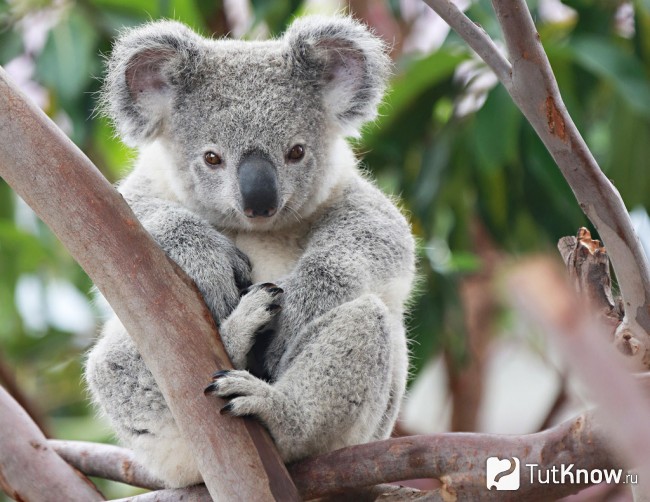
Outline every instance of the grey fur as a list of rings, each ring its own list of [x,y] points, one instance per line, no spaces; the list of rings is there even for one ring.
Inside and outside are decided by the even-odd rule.
[[[403,316],[414,273],[414,247],[408,223],[392,202],[358,172],[352,153],[344,138],[375,117],[390,67],[382,43],[364,27],[349,17],[297,19],[281,39],[264,42],[247,42],[203,39],[176,22],[157,22],[124,33],[116,43],[109,65],[102,103],[125,142],[141,148],[135,170],[120,185],[121,192],[154,238],[197,284],[220,327],[225,346],[237,370],[216,378],[211,391],[230,399],[230,414],[255,416],[266,425],[287,462],[348,445],[388,437],[396,418],[406,381],[407,355]],[[86,375],[92,395],[121,438],[169,486],[180,486],[201,480],[191,454],[180,437],[160,392],[120,322],[114,317],[105,326],[100,340],[89,354]],[[273,217],[246,218],[238,183],[238,167],[250,152],[269,160],[277,177],[278,209]],[[222,164],[210,167],[202,158],[208,149],[218,154]],[[305,156],[292,161],[286,154],[296,144],[303,145]],[[240,299],[240,292],[252,283],[258,283]]]

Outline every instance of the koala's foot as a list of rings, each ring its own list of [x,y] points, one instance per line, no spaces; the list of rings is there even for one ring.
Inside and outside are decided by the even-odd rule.
[[[224,370],[216,372],[213,376],[213,381],[205,390],[206,394],[215,394],[223,398],[231,400],[220,410],[221,414],[229,414],[235,416],[254,416],[267,425],[279,415],[283,415],[285,396],[270,384],[256,377],[244,370]]]
[[[225,347],[236,369],[242,369],[246,366],[247,356],[254,344],[256,335],[266,329],[280,311],[283,290],[272,283],[254,284],[246,289],[238,305],[228,318],[221,324],[220,330]]]

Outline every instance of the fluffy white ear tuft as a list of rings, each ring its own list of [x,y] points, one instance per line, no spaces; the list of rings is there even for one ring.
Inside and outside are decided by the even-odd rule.
[[[310,81],[319,81],[323,91],[323,97],[326,110],[330,111],[348,135],[357,135],[362,124],[376,117],[378,105],[383,96],[390,71],[390,60],[387,56],[384,43],[370,32],[365,26],[349,17],[329,17],[311,16],[296,20],[285,34],[294,62],[294,68],[298,74]]]
[[[127,144],[136,146],[153,139],[158,135],[169,112],[175,88],[183,82],[188,82],[203,53],[203,39],[181,23],[169,21],[161,21],[123,32],[116,42],[108,62],[108,69],[101,96],[101,108],[113,120],[120,135]]]

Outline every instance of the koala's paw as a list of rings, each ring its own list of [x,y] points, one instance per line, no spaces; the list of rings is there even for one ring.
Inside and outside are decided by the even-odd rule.
[[[238,305],[228,318],[223,323],[222,330],[230,332],[229,335],[244,338],[250,337],[265,329],[281,309],[281,302],[283,290],[271,283],[264,283],[262,284],[255,284],[244,290],[243,294]]]
[[[216,372],[213,376],[213,382],[205,388],[205,394],[215,394],[223,398],[229,398],[230,402],[221,409],[221,415],[226,413],[236,416],[255,416],[265,422],[274,413],[278,412],[278,392],[268,383],[252,375],[246,370],[223,370]]]
[[[284,290],[270,283],[252,285],[244,291],[239,303],[235,309],[220,327],[223,342],[235,368],[244,368],[247,356],[254,344],[256,335],[264,331],[280,311],[283,291]]]
[[[255,331],[259,331],[268,325],[281,308],[282,297],[284,292],[283,289],[272,283],[253,284],[242,292],[242,297],[238,306],[233,314],[246,318],[251,328],[255,325]]]

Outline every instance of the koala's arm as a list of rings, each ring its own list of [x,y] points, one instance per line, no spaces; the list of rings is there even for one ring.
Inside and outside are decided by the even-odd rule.
[[[284,279],[281,284],[285,291],[284,306],[281,314],[282,329],[294,334],[314,319],[342,304],[367,293],[377,294],[393,312],[401,312],[402,305],[409,292],[414,272],[414,243],[407,221],[395,206],[377,189],[364,180],[358,180],[346,190],[340,200],[330,207],[314,226],[304,253],[291,275]]]
[[[148,194],[142,188],[143,181],[138,180],[137,184],[132,182],[119,189],[142,224],[170,258],[180,266],[196,284],[217,323],[221,323],[232,311],[239,302],[240,290],[250,285],[250,264],[247,257],[237,248],[231,240],[219,232],[200,216],[192,212],[178,203]]]
[[[239,303],[241,291],[250,285],[250,264],[247,257],[239,250],[229,238],[219,232],[204,219],[177,203],[162,198],[149,195],[152,191],[147,185],[147,181],[134,177],[119,189],[140,221],[169,257],[179,265],[195,283],[218,325],[221,325]],[[240,354],[250,348],[228,337],[229,331],[222,331],[222,339],[227,352],[232,360],[245,360],[245,354]]]

